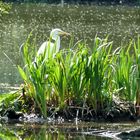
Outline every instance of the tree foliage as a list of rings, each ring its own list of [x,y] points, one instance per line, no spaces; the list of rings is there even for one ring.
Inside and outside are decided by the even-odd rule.
[[[1,1],[0,2],[0,14],[4,13],[8,13],[9,9],[10,11],[11,5],[6,3],[5,3]]]
[[[18,3],[25,2],[39,2],[54,3],[59,3],[63,1],[67,3],[84,3],[82,4],[86,3],[90,3],[95,2],[100,3],[104,2],[102,3],[117,3],[115,4],[120,3],[139,3],[140,1],[140,0],[3,0],[6,2],[20,2]]]

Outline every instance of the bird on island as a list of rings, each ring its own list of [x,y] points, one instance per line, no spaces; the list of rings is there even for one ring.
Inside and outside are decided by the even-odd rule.
[[[37,56],[39,56],[39,55],[44,53],[47,47],[50,46],[50,50],[54,49],[52,48],[55,47],[56,47],[55,53],[59,52],[61,44],[60,46],[61,41],[60,43],[61,39],[59,38],[62,36],[70,36],[70,34],[61,30],[62,29],[57,28],[55,29],[53,29],[50,34],[50,41],[45,41],[40,47],[37,53]]]
[[[60,46],[61,41],[60,37],[63,36],[71,36],[69,33],[65,32],[58,28],[53,29],[50,33],[50,40],[48,41],[46,41],[43,43],[42,44],[37,52],[37,54],[34,61],[33,62],[33,63],[36,68],[38,67],[36,61],[37,63],[38,56],[42,55],[40,54],[44,54],[44,53],[47,49],[49,46],[49,54],[57,54],[55,53],[59,52],[60,48],[61,44]],[[23,57],[24,42],[20,47],[20,52]],[[45,57],[48,58],[50,57],[46,55]],[[27,66],[26,64],[25,67]],[[55,46],[55,50],[54,48]]]

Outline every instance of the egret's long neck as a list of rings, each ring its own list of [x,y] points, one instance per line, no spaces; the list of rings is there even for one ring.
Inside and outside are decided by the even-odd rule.
[[[56,40],[56,52],[59,52],[60,48],[60,36],[58,36]]]

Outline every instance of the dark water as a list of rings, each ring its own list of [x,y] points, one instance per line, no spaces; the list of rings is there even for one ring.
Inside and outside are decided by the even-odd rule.
[[[0,129],[0,139],[5,140],[51,140],[114,140],[121,139],[117,137],[117,134],[123,131],[127,131],[134,128],[139,128],[139,124],[131,123],[122,123],[124,124],[116,123],[109,124],[105,123],[84,123],[84,122],[76,124],[74,123],[46,123],[42,124],[34,123],[14,123],[10,122],[12,123],[7,123],[1,124]],[[133,140],[135,139],[133,136]]]
[[[26,39],[29,33],[34,29],[33,33],[36,37],[38,48],[42,42],[46,40],[49,36],[51,29],[56,28],[60,28],[65,31],[69,32],[74,35],[75,42],[81,39],[86,40],[88,44],[92,47],[92,43],[95,36],[96,35],[103,38],[109,35],[109,40],[114,42],[114,46],[116,47],[125,42],[128,43],[130,38],[136,38],[140,31],[140,7],[118,6],[99,6],[91,5],[93,6],[83,5],[64,5],[63,9],[60,5],[35,4],[13,4],[12,8],[9,14],[7,15],[0,16],[0,93],[5,92],[12,89],[8,87],[18,86],[22,81],[18,73],[16,66],[17,65],[21,64],[21,57],[19,53],[19,48]],[[67,48],[70,38],[63,38],[62,41],[62,46]],[[6,54],[9,58],[9,59],[5,56]]]

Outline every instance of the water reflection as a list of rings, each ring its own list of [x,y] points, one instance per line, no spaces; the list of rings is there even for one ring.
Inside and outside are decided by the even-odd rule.
[[[65,5],[63,8],[59,5],[37,4],[13,4],[12,9],[9,14],[2,17],[0,17],[0,25],[1,23],[0,30],[0,83],[6,83],[10,86],[14,86],[22,82],[19,75],[17,71],[16,65],[21,64],[21,57],[19,53],[19,47],[26,39],[29,33],[33,30],[36,37],[37,42],[38,46],[47,39],[52,28],[60,28],[64,30],[73,34],[75,38],[75,42],[80,39],[86,40],[88,44],[92,47],[92,42],[96,34],[103,38],[109,34],[110,35],[109,39],[112,41],[113,40],[116,47],[120,45],[123,42],[128,42],[132,38],[136,37],[140,32],[140,7],[116,6],[104,6],[72,5]],[[67,47],[68,45],[69,39],[63,39],[62,47]],[[6,58],[3,52],[7,54],[9,58],[14,62],[12,63]],[[0,92],[4,92],[1,87],[0,85]]]
[[[12,140],[10,139],[19,140],[66,140],[111,140],[120,139],[116,136],[121,132],[124,132],[136,129],[140,128],[139,127],[139,122],[135,123],[129,122],[131,123],[124,123],[126,122],[120,123],[96,123],[92,122],[86,123],[86,122],[70,123],[71,122],[60,123],[56,122],[58,123],[53,122],[49,123],[45,122],[46,123],[32,122],[13,122],[11,121],[7,123],[3,122],[0,123],[0,139],[5,140]],[[130,136],[130,139],[135,139],[135,137],[131,138]],[[126,139],[128,139],[128,137],[126,134]],[[125,140],[125,136],[124,134],[124,138]]]
[[[8,140],[14,139],[15,140],[51,140],[107,140],[111,139],[111,138],[103,136],[99,136],[99,135],[95,133],[96,134],[85,134],[84,132],[88,130],[88,128],[82,128],[79,130],[78,130],[74,127],[69,126],[69,127],[66,128],[66,127],[60,125],[54,126],[49,126],[48,124],[44,125],[36,124],[4,124],[0,126],[0,139],[5,140],[5,139]]]

